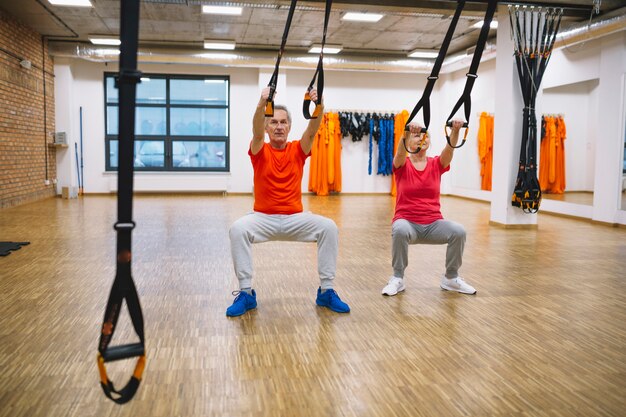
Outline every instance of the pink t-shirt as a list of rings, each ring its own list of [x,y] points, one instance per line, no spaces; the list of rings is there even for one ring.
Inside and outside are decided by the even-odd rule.
[[[440,209],[440,185],[441,175],[445,172],[449,171],[450,166],[443,168],[440,162],[439,156],[435,157],[427,157],[427,163],[424,171],[418,171],[408,157],[406,162],[401,168],[392,168],[395,175],[397,189],[395,213],[392,222],[400,219],[404,219],[417,224],[429,224],[435,221],[443,218]]]

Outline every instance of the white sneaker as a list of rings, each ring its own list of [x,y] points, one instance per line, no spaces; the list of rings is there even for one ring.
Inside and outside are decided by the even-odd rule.
[[[383,289],[381,294],[391,296],[396,295],[396,294],[405,290],[405,287],[403,279],[398,277],[392,276],[389,281],[387,285]]]
[[[458,292],[466,294],[474,294],[477,292],[475,288],[468,284],[459,276],[453,279],[449,279],[443,276],[440,283],[440,287],[445,290]]]

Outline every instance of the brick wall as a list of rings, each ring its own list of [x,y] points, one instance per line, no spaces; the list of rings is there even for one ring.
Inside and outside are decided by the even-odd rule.
[[[55,121],[53,61],[48,54],[47,41],[42,45],[42,36],[34,30],[24,25],[0,9],[0,208],[7,207],[54,196],[55,188],[53,181],[56,177],[56,149],[47,145],[53,142],[53,133],[55,129]],[[28,60],[33,64],[29,70],[20,66],[20,59]],[[45,77],[45,103],[46,107],[44,112],[44,75]],[[44,132],[44,120],[46,125],[47,137]],[[47,178],[50,185],[44,184]],[[45,75],[43,68],[45,59]]]

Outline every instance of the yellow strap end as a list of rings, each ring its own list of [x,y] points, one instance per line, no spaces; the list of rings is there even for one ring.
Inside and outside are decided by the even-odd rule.
[[[145,368],[146,359],[144,354],[143,356],[140,356],[137,362],[133,375],[137,380],[141,380],[143,372]]]
[[[320,105],[316,105],[313,113],[311,117],[314,118],[320,117],[319,116],[321,111],[321,107]]]
[[[108,378],[104,364],[104,359],[100,353],[98,353],[97,358],[99,372],[100,376],[100,380],[102,384],[107,385],[108,383]]]

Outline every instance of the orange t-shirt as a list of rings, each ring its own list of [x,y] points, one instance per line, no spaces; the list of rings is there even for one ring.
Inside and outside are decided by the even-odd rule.
[[[255,155],[249,150],[254,172],[254,192],[255,196],[254,211],[270,214],[292,214],[302,212],[301,185],[303,174],[303,168],[308,155],[302,149],[299,141],[287,142],[285,149],[274,149],[269,143],[265,143],[259,152]]]

